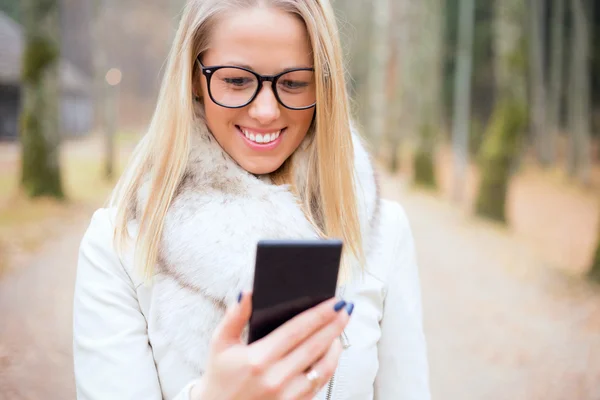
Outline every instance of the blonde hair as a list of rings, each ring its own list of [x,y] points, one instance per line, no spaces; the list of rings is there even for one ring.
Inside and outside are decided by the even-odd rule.
[[[346,89],[341,49],[334,12],[328,0],[191,0],[186,6],[169,56],[155,111],[147,133],[137,147],[127,168],[117,185],[109,203],[116,208],[115,245],[120,253],[130,237],[127,228],[128,222],[136,218],[137,193],[146,176],[150,179],[148,198],[143,210],[137,210],[139,228],[135,243],[134,264],[148,280],[152,277],[157,259],[164,219],[185,171],[194,123],[198,123],[194,116],[192,86],[197,73],[195,59],[208,48],[211,30],[220,14],[233,8],[259,6],[272,6],[297,15],[304,21],[313,50],[317,97],[315,120],[312,128],[306,177],[306,182],[294,182],[293,156],[272,176],[276,184],[288,183],[295,188],[305,214],[322,236],[342,239],[344,243],[342,273],[348,274],[350,260],[364,261],[354,184],[354,163],[348,98]]]

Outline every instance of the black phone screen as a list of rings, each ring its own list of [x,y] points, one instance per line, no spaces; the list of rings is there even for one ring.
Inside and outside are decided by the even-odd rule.
[[[253,309],[249,325],[249,343],[259,340],[296,315],[326,300],[335,296],[342,250],[342,241],[333,239],[318,239],[316,240],[263,240],[258,243],[257,248],[253,288]]]

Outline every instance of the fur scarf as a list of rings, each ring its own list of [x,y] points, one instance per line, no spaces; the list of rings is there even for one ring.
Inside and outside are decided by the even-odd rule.
[[[227,305],[235,300],[240,290],[251,290],[256,246],[260,239],[286,239],[317,238],[316,233],[301,209],[297,200],[287,187],[274,185],[267,176],[256,177],[239,166],[220,146],[203,122],[198,122],[192,140],[189,159],[184,176],[165,219],[151,301],[152,316],[147,323],[154,337],[160,337],[195,374],[201,375],[208,355],[209,342],[214,329],[221,319]],[[355,177],[359,217],[365,250],[368,254],[372,227],[378,215],[379,197],[374,168],[357,134],[353,132],[355,160]],[[310,133],[297,150],[295,162],[302,164],[307,160],[306,147],[311,138]],[[142,210],[147,198],[148,186],[143,184],[138,194],[137,210]],[[303,174],[305,169],[300,166],[298,174]]]

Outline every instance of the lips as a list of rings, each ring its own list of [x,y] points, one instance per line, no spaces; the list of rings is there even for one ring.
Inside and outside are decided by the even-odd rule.
[[[264,152],[269,153],[273,151],[279,146],[286,131],[286,128],[278,130],[254,130],[244,127],[236,126],[237,131],[248,148],[255,152]],[[262,140],[262,142],[258,141]]]
[[[286,128],[282,129],[270,131],[260,130],[260,131],[245,127],[237,126],[240,131],[248,140],[257,144],[268,144],[277,140]]]

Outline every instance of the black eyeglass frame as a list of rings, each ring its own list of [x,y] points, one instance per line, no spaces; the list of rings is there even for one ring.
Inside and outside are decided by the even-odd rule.
[[[276,88],[277,82],[282,76],[291,72],[302,71],[314,71],[314,68],[298,68],[284,71],[276,75],[262,75],[244,67],[223,65],[211,66],[208,67],[203,65],[198,55],[197,60],[200,66],[202,74],[206,77],[209,96],[214,103],[222,107],[234,109],[242,108],[247,106],[254,101],[262,89],[263,82],[271,82],[271,89],[279,104],[288,109],[293,110],[305,110],[315,107],[316,101],[311,105],[303,107],[292,107],[285,105],[279,96]],[[252,74],[257,78],[258,82],[257,88],[254,94],[249,101],[244,104],[237,106],[228,106],[220,103],[214,99],[210,85],[213,73],[224,68],[235,68]]]

